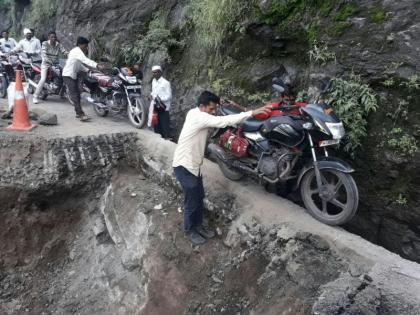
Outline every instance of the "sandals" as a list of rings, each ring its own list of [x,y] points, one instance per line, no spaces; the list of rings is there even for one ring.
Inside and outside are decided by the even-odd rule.
[[[80,121],[84,122],[87,122],[91,120],[91,117],[88,116],[84,114],[82,115],[76,115],[76,119],[77,117]]]

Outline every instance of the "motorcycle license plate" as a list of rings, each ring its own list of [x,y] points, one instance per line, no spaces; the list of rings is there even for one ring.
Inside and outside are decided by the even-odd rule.
[[[340,140],[338,139],[335,139],[331,140],[327,140],[321,141],[319,142],[319,146],[322,147],[333,145],[339,144]]]
[[[126,87],[127,89],[128,90],[141,89],[141,85],[134,85],[132,86],[128,86]]]

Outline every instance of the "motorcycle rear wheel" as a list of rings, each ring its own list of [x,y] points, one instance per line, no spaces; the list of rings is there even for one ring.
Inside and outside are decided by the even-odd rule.
[[[144,127],[147,121],[148,117],[148,109],[144,100],[140,97],[134,97],[130,100],[133,106],[132,110],[129,108],[127,108],[127,113],[130,123],[136,128],[140,129]]]
[[[316,181],[315,172],[313,168],[304,175],[300,185],[300,191],[302,200],[306,208],[311,215],[318,220],[326,224],[335,226],[344,224],[348,222],[353,218],[357,211],[359,199],[357,186],[353,178],[350,174],[344,173],[337,170],[329,169],[320,170],[322,181],[330,193],[329,198],[324,199],[319,196],[319,192]]]
[[[244,174],[227,165],[225,162],[218,158],[216,158],[218,164],[220,169],[225,177],[233,181],[238,181],[242,179],[244,175]]]
[[[5,77],[0,77],[0,98],[6,98],[7,94],[7,88],[8,86],[7,81]]]

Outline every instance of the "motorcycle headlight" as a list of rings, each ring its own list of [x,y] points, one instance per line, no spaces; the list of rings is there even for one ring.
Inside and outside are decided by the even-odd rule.
[[[342,122],[338,123],[334,123],[326,122],[326,126],[327,126],[334,140],[335,139],[340,139],[344,137],[345,133],[344,127]]]
[[[135,84],[137,82],[137,78],[134,76],[126,76],[126,78],[127,82],[131,84]]]

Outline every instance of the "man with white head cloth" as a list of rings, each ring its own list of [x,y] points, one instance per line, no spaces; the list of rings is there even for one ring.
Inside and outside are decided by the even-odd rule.
[[[172,97],[171,85],[162,75],[162,68],[157,65],[152,67],[152,72],[153,76],[151,97],[150,97],[152,101],[149,110],[149,115],[148,126],[151,127],[152,125],[152,120],[153,112],[157,110],[158,118],[158,122],[154,129],[155,133],[159,133],[164,139],[169,139],[170,135],[169,124],[170,124],[169,113]]]
[[[20,41],[19,42],[16,47],[11,51],[15,52],[18,52],[22,51],[28,54],[33,55],[40,55],[41,51],[41,44],[40,42],[37,38],[33,37],[33,33],[32,32],[29,28],[25,28],[23,33],[24,33],[25,38]]]

